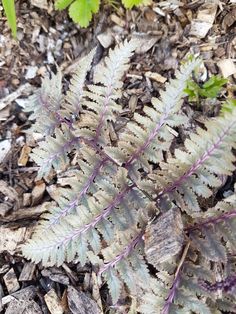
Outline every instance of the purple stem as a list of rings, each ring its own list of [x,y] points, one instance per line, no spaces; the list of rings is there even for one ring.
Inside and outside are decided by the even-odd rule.
[[[99,271],[98,275],[99,277],[101,276],[103,272],[107,271],[108,268],[113,267],[122,259],[127,257],[135,247],[141,240],[144,233],[144,231],[141,231],[123,250],[120,254],[115,257],[115,258],[104,265],[103,266]]]
[[[61,116],[59,112],[54,110],[51,110],[49,104],[46,100],[44,100],[41,94],[41,92],[39,98],[43,108],[51,115],[56,118],[57,122],[60,123],[64,123],[68,125],[70,129],[72,126],[72,121],[69,121]],[[59,110],[59,108],[56,109]]]
[[[190,232],[196,230],[196,229],[200,229],[205,226],[209,224],[213,224],[213,225],[229,219],[234,218],[236,217],[236,209],[233,209],[232,211],[224,213],[215,217],[212,217],[202,221],[203,222],[200,222],[195,225],[187,227],[185,230]]]
[[[73,138],[69,141],[63,144],[64,145],[60,147],[59,151],[58,151],[55,153],[51,155],[50,156],[50,157],[44,160],[43,163],[44,164],[52,163],[53,160],[60,155],[64,153],[65,153],[66,150],[72,145],[77,143],[78,141],[79,143],[80,138],[76,137]]]
[[[150,134],[145,143],[138,148],[132,155],[125,164],[125,168],[127,168],[128,169],[133,162],[135,160],[139,158],[139,157],[145,150],[150,144],[157,135],[159,131],[165,122],[168,116],[169,112],[165,112],[161,118],[160,119],[153,131]]]
[[[227,293],[231,293],[234,289],[236,286],[236,275],[229,275],[225,280],[219,281],[213,284],[200,280],[199,281],[200,286],[205,290],[211,292],[222,291]]]
[[[197,160],[190,168],[187,172],[175,181],[169,186],[159,193],[156,199],[156,200],[163,196],[164,194],[169,193],[178,187],[200,167],[212,154],[221,144],[225,136],[227,136],[228,133],[235,123],[236,122],[233,122],[225,129],[219,137],[217,141]]]
[[[128,193],[134,186],[132,185],[130,186],[126,186],[114,199],[110,204],[110,205],[105,208],[102,212],[102,213],[98,215],[89,223],[85,225],[81,228],[73,230],[73,232],[66,237],[56,243],[51,244],[53,245],[46,246],[42,248],[39,248],[39,250],[49,250],[55,247],[67,246],[68,242],[73,240],[91,228],[95,228],[96,225],[101,221],[109,216],[114,208],[118,205],[120,204],[120,203]]]
[[[168,314],[169,312],[170,307],[173,302],[174,298],[175,298],[176,290],[178,289],[180,281],[180,271],[181,267],[180,269],[179,267],[178,272],[175,276],[175,278],[172,286],[169,292],[168,296],[162,309],[160,314]]]
[[[57,224],[60,219],[68,214],[76,207],[83,196],[85,195],[92,184],[95,178],[98,174],[104,165],[108,160],[108,158],[106,158],[104,159],[99,161],[85,183],[78,195],[75,196],[63,210],[58,213],[58,215],[57,215],[51,219],[49,225],[47,225],[47,228],[49,228],[53,225]]]

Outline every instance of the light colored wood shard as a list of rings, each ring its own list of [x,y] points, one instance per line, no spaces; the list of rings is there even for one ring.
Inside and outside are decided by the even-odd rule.
[[[207,34],[213,25],[215,18],[217,10],[217,4],[215,3],[207,3],[203,5],[202,5],[199,10],[196,19],[193,19],[191,23],[190,36],[194,36],[198,38],[204,38]]]
[[[22,148],[20,156],[18,160],[18,166],[26,166],[26,165],[28,161],[30,152],[31,152],[31,148],[27,145],[24,145]]]
[[[10,294],[16,291],[20,288],[20,286],[17,279],[16,275],[13,268],[11,268],[3,277],[3,279],[9,293]]]
[[[32,205],[35,205],[39,203],[42,198],[46,188],[46,186],[44,182],[40,182],[33,188],[32,195]]]
[[[63,314],[64,312],[64,311],[59,298],[56,293],[54,289],[51,289],[44,297],[44,299],[49,310],[51,314]]]
[[[20,281],[29,281],[33,279],[34,274],[36,266],[35,264],[31,263],[25,263],[20,275],[19,280]]]
[[[70,285],[68,288],[67,294],[68,300],[68,304],[70,311],[74,314],[99,314],[101,313],[96,302],[92,299],[88,297],[85,293],[78,291]]]
[[[151,223],[147,226],[146,231],[144,236],[145,242],[145,254],[148,262],[154,266],[156,266],[160,263],[164,262],[179,253],[183,245],[184,239],[183,225],[179,209],[175,208],[163,214],[155,221]]]
[[[19,228],[14,230],[6,227],[1,226],[0,229],[0,253],[4,252],[2,251],[7,251],[8,253],[13,255],[19,247],[19,244],[24,242],[26,240],[28,232],[26,227]]]
[[[226,78],[236,73],[236,67],[235,62],[231,59],[223,59],[225,60],[220,60],[217,64],[221,71],[224,78]]]
[[[157,73],[148,71],[148,72],[145,73],[145,76],[152,80],[153,80],[160,83],[165,83],[167,79],[161,75]]]

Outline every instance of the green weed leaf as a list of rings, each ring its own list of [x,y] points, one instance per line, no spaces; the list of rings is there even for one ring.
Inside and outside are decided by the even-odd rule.
[[[144,1],[142,0],[122,0],[122,4],[124,5],[126,9],[131,9],[133,6],[142,4]]]
[[[72,19],[75,23],[77,23],[82,27],[87,27],[92,18],[92,13],[97,13],[99,9],[100,1],[98,0],[77,0],[71,4],[69,10],[69,14]]]
[[[55,9],[60,10],[62,10],[68,7],[74,0],[57,0],[55,3]]]
[[[189,100],[192,101],[198,101],[200,97],[213,99],[216,98],[220,91],[223,86],[227,83],[227,79],[221,78],[223,77],[213,75],[208,81],[204,83],[202,87],[192,80],[189,80],[185,89],[185,93],[189,96]]]
[[[14,0],[2,0],[3,7],[8,21],[8,23],[11,29],[13,35],[15,39],[16,37],[16,33],[17,29],[16,22],[16,16]]]

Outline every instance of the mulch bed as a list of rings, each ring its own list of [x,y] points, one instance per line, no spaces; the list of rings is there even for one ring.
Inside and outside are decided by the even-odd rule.
[[[159,90],[164,87],[164,82],[173,76],[175,70],[187,53],[200,54],[206,64],[201,73],[204,80],[212,74],[222,74],[230,78],[226,88],[219,98],[235,97],[236,68],[232,60],[236,60],[236,1],[222,1],[215,11],[215,13],[209,0],[209,22],[213,15],[213,22],[204,36],[194,30],[202,12],[207,15],[204,1],[181,1],[181,5],[170,5],[162,6],[155,3],[148,7],[138,8],[127,12],[122,8],[115,10],[105,4],[87,29],[81,29],[68,18],[67,12],[55,12],[51,2],[45,7],[40,7],[40,1],[16,1],[18,21],[18,40],[13,40],[4,17],[0,18],[0,193],[0,300],[0,311],[7,314],[24,313],[30,314],[41,313],[98,313],[111,311],[111,300],[104,285],[99,291],[95,268],[90,265],[82,267],[78,264],[65,264],[61,267],[44,268],[39,265],[34,265],[23,258],[20,251],[20,245],[29,237],[40,215],[47,210],[48,203],[51,199],[48,186],[52,187],[55,183],[55,174],[47,181],[36,181],[37,167],[29,158],[30,150],[36,146],[37,139],[26,131],[32,123],[20,107],[24,105],[24,99],[40,86],[42,77],[51,71],[56,71],[56,66],[60,66],[65,75],[64,84],[68,84],[71,72],[76,68],[77,61],[95,46],[97,46],[95,63],[99,62],[107,53],[109,47],[113,47],[115,42],[134,36],[139,36],[146,39],[146,45],[142,46],[132,60],[131,67],[125,79],[126,91],[123,96],[125,119],[129,119],[132,112],[151,100],[151,96],[159,96]],[[219,111],[219,100],[211,102],[206,101],[200,106],[188,106],[187,110],[195,125],[207,117],[216,115]],[[216,191],[215,196],[219,198],[232,187],[235,177],[227,181],[220,191]],[[126,313],[128,307],[124,304],[115,309],[115,313]],[[185,138],[187,130],[183,130],[181,135]]]

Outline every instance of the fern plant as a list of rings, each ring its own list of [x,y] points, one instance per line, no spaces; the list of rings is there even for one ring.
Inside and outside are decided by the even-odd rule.
[[[71,155],[76,155],[77,167],[72,174],[64,178],[64,187],[58,187],[49,212],[43,216],[32,238],[22,248],[24,256],[36,263],[42,262],[44,266],[56,265],[77,260],[83,265],[88,261],[99,266],[98,279],[108,284],[114,305],[118,302],[122,289],[127,288],[133,298],[137,299],[137,311],[144,313],[218,313],[222,310],[236,312],[233,290],[236,286],[235,275],[236,238],[234,233],[236,221],[236,199],[234,194],[221,201],[211,209],[207,204],[214,191],[222,185],[222,177],[231,176],[235,168],[235,157],[232,151],[236,146],[236,109],[233,102],[228,102],[222,115],[208,120],[189,135],[183,146],[170,153],[179,126],[183,127],[188,122],[188,118],[181,109],[186,85],[193,70],[202,62],[196,58],[189,58],[176,73],[176,78],[171,80],[160,94],[160,98],[153,98],[150,105],[144,105],[142,112],[135,112],[130,122],[118,131],[118,141],[111,140],[109,134],[110,124],[115,125],[123,110],[121,102],[124,74],[128,71],[130,60],[139,44],[139,40],[130,40],[120,44],[93,70],[93,83],[86,83],[87,74],[90,70],[95,50],[82,59],[66,94],[62,93],[61,72],[45,80],[40,91],[29,99],[25,110],[31,112],[31,119],[36,119],[33,130],[45,136],[30,156],[39,166],[38,178],[47,177],[50,173],[68,170]],[[155,267],[156,274],[149,272],[149,263]]]

